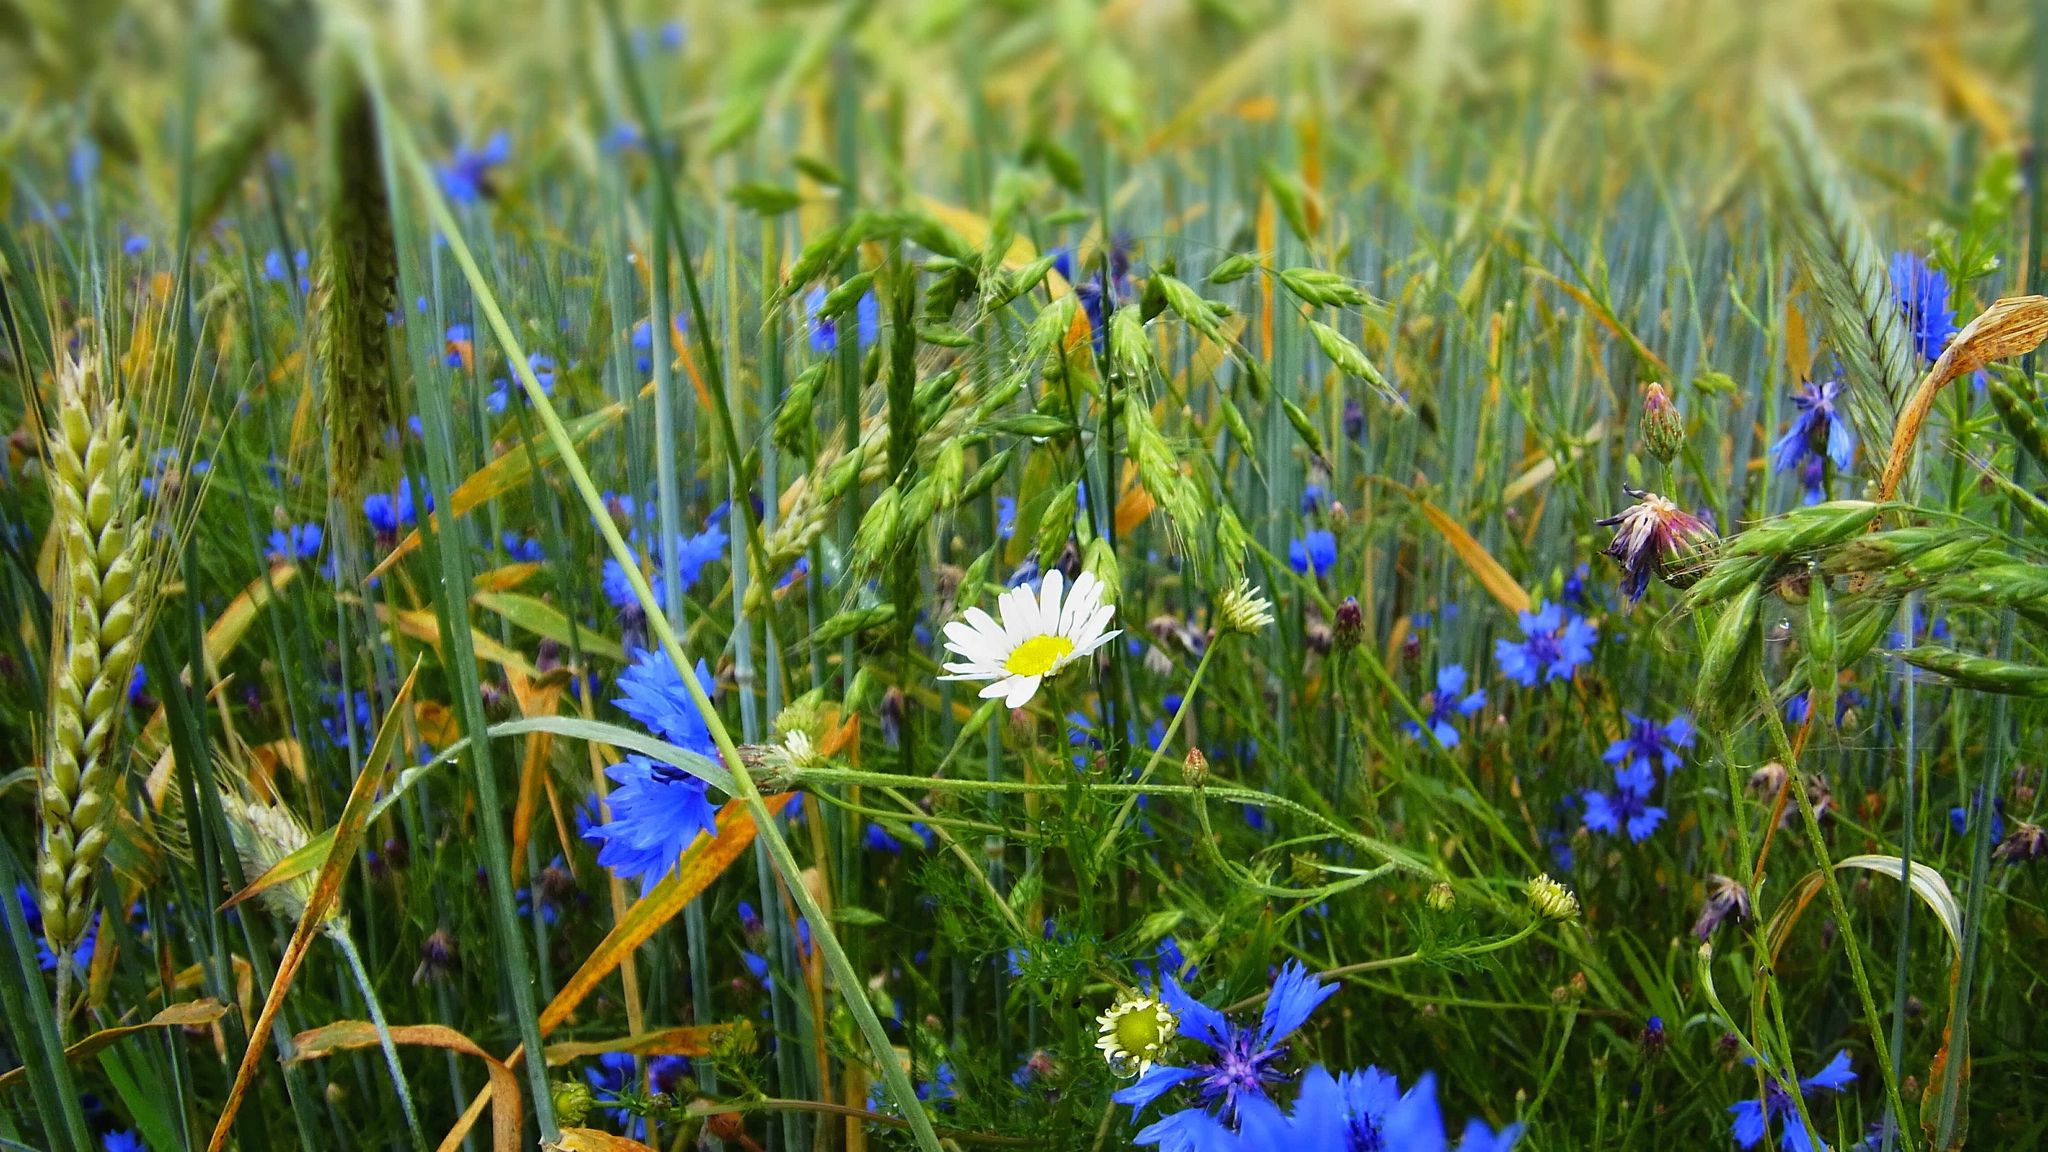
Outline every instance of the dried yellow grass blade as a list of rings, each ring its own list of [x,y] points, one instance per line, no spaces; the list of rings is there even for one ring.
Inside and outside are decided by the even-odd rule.
[[[599,1130],[585,1128],[563,1127],[559,1141],[546,1147],[557,1152],[654,1152],[649,1146],[634,1140]]]
[[[719,1044],[740,1044],[751,1049],[754,1040],[752,1023],[745,1020],[737,1020],[729,1023],[675,1027],[602,1041],[570,1041],[548,1045],[545,1051],[546,1062],[552,1066],[587,1056],[615,1052],[626,1052],[638,1055],[677,1055],[695,1057],[707,1055]]]
[[[1921,427],[1942,389],[1954,380],[1969,375],[1992,362],[2031,352],[2048,338],[2048,296],[2023,296],[2000,299],[1975,318],[1957,335],[1928,372],[1898,418],[1876,500],[1889,501],[1896,492]]]
[[[394,617],[388,606],[380,603],[376,606],[379,617],[390,623],[394,621],[401,632],[439,651],[441,637],[438,618],[431,609],[400,610]],[[477,629],[472,628],[472,641],[476,657],[498,665],[507,672],[516,672],[529,678],[537,678],[539,673],[524,656]]]
[[[500,1062],[464,1034],[442,1025],[414,1025],[389,1028],[389,1035],[395,1044],[443,1049],[479,1058],[486,1065],[493,1111],[493,1152],[515,1152],[520,1146],[520,1132],[523,1121],[523,1102],[516,1079],[506,1064]],[[291,1063],[322,1058],[338,1051],[378,1047],[381,1043],[375,1026],[367,1021],[339,1021],[295,1035]]]
[[[271,1026],[294,977],[310,948],[314,933],[324,923],[337,898],[376,797],[383,784],[401,733],[400,719],[406,711],[421,667],[417,660],[381,723],[373,745],[331,834],[332,846],[322,863],[310,897],[285,950],[260,1013],[249,1031],[250,1040],[208,1144],[208,1152],[219,1152],[225,1145],[234,1119],[253,1082],[255,1071],[269,1040]]]
[[[1532,605],[1531,597],[1476,539],[1445,511],[1427,500],[1419,500],[1419,505],[1423,515],[1452,548],[1485,590],[1510,612],[1519,613],[1529,611]]]
[[[109,1028],[94,1032],[65,1048],[66,1062],[76,1062],[103,1049],[125,1037],[156,1028],[186,1027],[210,1024],[227,1014],[228,1006],[209,997],[170,1005],[146,1022]],[[19,1082],[26,1077],[26,1069],[18,1067],[0,1075],[0,1089]]]
[[[516,883],[522,873],[536,812],[539,805],[549,750],[552,745],[552,734],[543,729],[527,733],[515,808],[511,856],[513,875]],[[558,676],[536,681],[516,673],[508,674],[508,683],[523,717],[555,716],[566,683]]]

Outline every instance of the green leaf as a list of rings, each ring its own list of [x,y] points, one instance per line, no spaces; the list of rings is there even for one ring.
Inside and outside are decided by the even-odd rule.
[[[774,216],[784,214],[799,207],[803,200],[795,190],[760,182],[750,182],[737,185],[727,193],[728,199],[741,207],[765,216]]]

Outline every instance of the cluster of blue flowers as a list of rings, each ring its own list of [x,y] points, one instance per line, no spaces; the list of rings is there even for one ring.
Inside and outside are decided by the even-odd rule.
[[[671,574],[663,568],[663,550],[658,546],[651,548],[651,566],[648,581],[656,601],[665,601],[668,593],[667,579],[673,578],[679,582],[678,593],[686,593],[696,584],[705,566],[727,558],[730,539],[724,527],[726,508],[722,506],[708,518],[703,531],[676,537],[676,570]],[[600,584],[603,595],[620,619],[630,625],[639,622],[642,609],[625,568],[614,557],[603,561]],[[607,503],[622,510],[627,520],[635,525],[627,534],[628,542],[640,549],[642,537],[658,535],[650,527],[644,534],[635,515],[635,503],[630,496],[607,494]],[[651,501],[644,520],[653,520]]]
[[[1690,717],[1682,712],[1662,724],[1631,712],[1625,714],[1628,726],[1623,736],[1612,742],[1602,758],[1613,766],[1614,789],[1610,794],[1591,789],[1581,795],[1586,808],[1584,822],[1588,829],[1610,835],[1626,833],[1632,842],[1640,842],[1654,832],[1666,815],[1665,809],[1650,803],[1656,784],[1655,768],[1668,773],[1683,764],[1682,751],[1694,745],[1695,731]]]
[[[1297,1076],[1287,1070],[1288,1041],[1338,988],[1318,980],[1297,962],[1290,962],[1276,975],[1257,1023],[1241,1025],[1188,994],[1171,972],[1161,981],[1160,1000],[1178,1016],[1181,1034],[1209,1049],[1201,1060],[1184,1066],[1158,1062],[1113,1097],[1139,1113],[1179,1086],[1193,1091],[1190,1105],[1160,1118],[1140,1131],[1134,1142],[1172,1152],[1259,1152],[1283,1148],[1296,1152],[1441,1152],[1449,1146],[1432,1076],[1424,1075],[1404,1094],[1394,1077],[1374,1067],[1335,1076],[1317,1064]],[[1496,1132],[1478,1120],[1469,1123],[1458,1146],[1461,1152],[1505,1152],[1520,1135],[1518,1125]],[[1289,1084],[1297,1085],[1291,1107],[1284,1110],[1275,1095]]]

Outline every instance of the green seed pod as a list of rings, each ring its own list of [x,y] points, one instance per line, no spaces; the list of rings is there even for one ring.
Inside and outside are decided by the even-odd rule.
[[[993,487],[1006,471],[1012,457],[1013,449],[1005,448],[990,456],[963,484],[957,502],[964,502],[976,499]]]
[[[1987,374],[1987,393],[1998,416],[2017,445],[2041,465],[2048,466],[2048,425],[2041,417],[2042,404],[2031,381],[2018,371],[1999,366]]]
[[[1052,567],[1074,532],[1075,519],[1078,511],[1078,482],[1066,485],[1054,494],[1041,515],[1036,536],[1038,562],[1041,569]]]
[[[1967,653],[1939,646],[1923,645],[1894,651],[1894,654],[1914,666],[1941,676],[1960,686],[1986,692],[2039,698],[2048,696],[2048,668],[2021,664]]]
[[[1822,723],[1832,723],[1839,678],[1838,652],[1839,646],[1830,594],[1825,576],[1815,573],[1808,589],[1806,629],[1806,667],[1809,684],[1809,717],[1822,717]]]
[[[1316,459],[1325,461],[1327,454],[1322,437],[1301,407],[1290,399],[1282,397],[1282,405],[1286,416],[1293,428]]]
[[[852,553],[868,562],[878,561],[887,551],[896,534],[897,519],[902,497],[892,484],[881,492],[863,515],[852,542]]]
[[[1756,585],[1768,575],[1773,565],[1771,557],[1724,554],[1687,591],[1684,604],[1688,611],[1697,611],[1735,595],[1743,589]]]
[[[1083,564],[1085,570],[1095,575],[1112,593],[1121,588],[1120,567],[1115,553],[1106,540],[1099,537],[1090,542],[1085,553]]]
[[[1723,610],[1701,654],[1696,693],[1696,710],[1704,716],[1728,716],[1750,690],[1750,672],[1760,654],[1758,618],[1763,593],[1762,586],[1753,584],[1736,596]]]

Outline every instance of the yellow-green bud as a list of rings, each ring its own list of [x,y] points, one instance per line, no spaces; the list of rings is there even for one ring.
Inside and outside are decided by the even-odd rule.
[[[1546,872],[1528,882],[1527,895],[1530,908],[1543,919],[1559,923],[1568,923],[1576,920],[1581,912],[1577,898],[1568,888],[1549,877]]]

